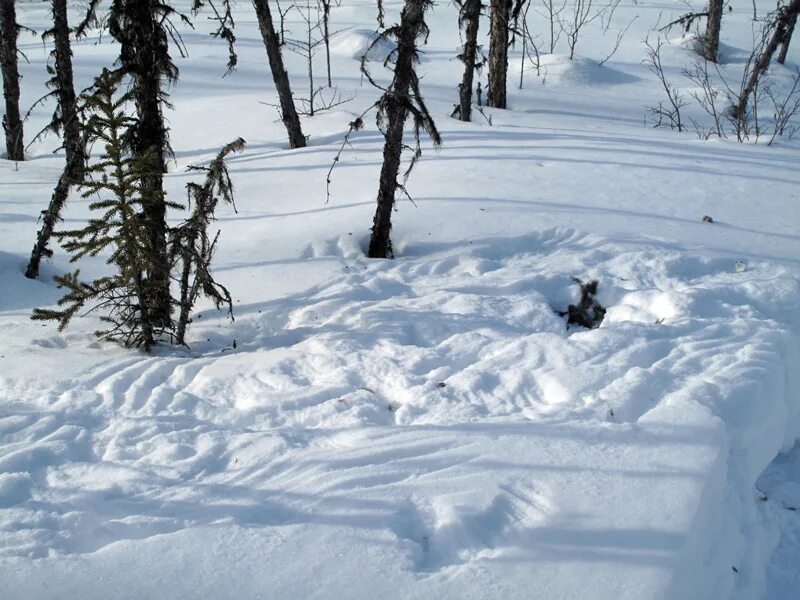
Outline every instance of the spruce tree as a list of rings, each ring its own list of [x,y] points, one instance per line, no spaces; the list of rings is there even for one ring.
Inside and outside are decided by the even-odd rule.
[[[148,210],[156,202],[164,203],[163,195],[156,198],[149,181],[160,168],[159,157],[154,153],[139,154],[135,152],[128,134],[137,126],[136,120],[127,115],[128,105],[134,98],[134,91],[115,96],[121,78],[119,74],[105,70],[96,80],[94,92],[87,97],[86,105],[91,114],[86,125],[88,142],[103,144],[103,155],[97,162],[85,169],[85,177],[78,187],[83,198],[92,200],[89,207],[95,214],[83,228],[55,233],[73,263],[86,256],[94,256],[106,251],[111,251],[107,262],[115,272],[87,283],[80,281],[80,270],[54,278],[59,286],[68,290],[59,302],[59,310],[36,309],[31,317],[35,320],[57,320],[61,332],[80,311],[102,311],[101,319],[108,327],[96,333],[101,338],[119,342],[128,347],[151,348],[167,329],[152,301],[157,296],[152,287],[157,283],[147,275],[152,261]]]
[[[87,143],[103,145],[103,155],[83,171],[83,179],[77,186],[94,214],[83,228],[54,233],[74,263],[85,257],[107,253],[112,273],[88,283],[81,281],[79,270],[54,278],[59,286],[67,290],[55,309],[36,309],[31,317],[35,320],[56,320],[61,332],[79,312],[102,312],[100,319],[109,327],[95,333],[99,338],[147,350],[160,341],[170,341],[184,345],[186,330],[194,304],[202,293],[219,307],[226,305],[232,318],[231,294],[211,276],[211,264],[219,233],[212,237],[208,230],[220,201],[234,205],[233,186],[225,161],[227,156],[244,148],[244,141],[239,139],[225,146],[209,166],[191,168],[206,173],[204,184],[188,183],[188,199],[193,209],[188,219],[169,231],[169,277],[178,281],[179,299],[167,298],[171,306],[177,306],[180,315],[177,323],[160,322],[153,279],[147,276],[153,258],[147,212],[152,203],[160,200],[167,208],[182,209],[181,205],[150,196],[149,180],[161,167],[154,152],[140,156],[132,146],[137,120],[128,114],[135,97],[132,90],[122,94],[116,93],[123,79],[122,73],[104,70],[85,99],[86,111],[90,114],[85,127]]]
[[[2,72],[3,88],[5,103],[5,112],[2,123],[5,136],[7,159],[15,161],[24,161],[24,132],[19,103],[20,99],[17,40],[19,31],[19,26],[17,22],[14,0],[0,0],[0,68]]]
[[[161,327],[171,327],[171,313],[165,194],[163,190],[163,175],[167,170],[167,159],[172,153],[163,113],[164,108],[170,106],[166,87],[178,81],[178,71],[169,52],[170,39],[176,44],[180,53],[184,54],[183,42],[175,24],[176,20],[191,26],[191,18],[175,10],[167,0],[113,0],[104,19],[97,16],[100,0],[88,0],[85,17],[75,30],[78,36],[84,35],[91,24],[102,22],[120,46],[117,75],[128,79],[136,111],[136,118],[129,133],[131,148],[135,155],[153,161],[157,168],[151,169],[144,183],[147,189],[143,218],[148,232],[149,262],[146,274],[148,292],[152,294],[153,317]],[[76,174],[69,166],[57,185],[51,206],[46,215],[52,224],[45,223],[37,241],[27,275],[35,276],[41,256],[49,254],[47,230],[52,228],[68,191],[69,180]],[[236,67],[234,24],[229,0],[221,0],[222,10],[218,9],[214,0],[192,0],[192,15],[207,5],[212,5],[214,18],[220,26],[213,35],[227,41],[229,46],[228,71]],[[56,21],[55,32],[58,57],[64,65],[69,52],[58,52],[59,37],[63,38],[63,30]],[[64,0],[53,0],[56,20]],[[68,87],[59,80],[59,94]],[[66,11],[62,20],[66,28]],[[63,79],[57,68],[57,79]]]
[[[241,137],[224,147],[207,167],[190,167],[190,170],[204,172],[206,176],[203,184],[187,183],[187,198],[192,211],[188,219],[170,232],[171,256],[179,274],[180,297],[178,301],[179,316],[176,325],[175,342],[185,346],[186,327],[191,323],[191,311],[201,293],[212,301],[218,309],[226,305],[232,320],[232,298],[226,287],[215,281],[209,270],[219,236],[219,231],[212,238],[208,230],[215,217],[216,208],[221,201],[234,207],[234,189],[225,160],[231,154],[243,151],[245,142]]]
[[[168,94],[163,87],[176,83],[179,73],[169,53],[169,31],[174,17],[183,18],[169,5],[158,0],[113,0],[109,10],[108,27],[110,35],[120,44],[119,73],[129,79],[132,98],[136,107],[136,118],[132,128],[131,147],[135,157],[142,159],[147,156],[155,164],[142,183],[144,187],[142,214],[147,233],[148,247],[145,275],[147,292],[154,296],[147,303],[152,309],[152,317],[158,326],[168,328],[171,324],[169,264],[167,246],[166,204],[163,189],[163,179],[171,149],[162,110],[168,103]]]

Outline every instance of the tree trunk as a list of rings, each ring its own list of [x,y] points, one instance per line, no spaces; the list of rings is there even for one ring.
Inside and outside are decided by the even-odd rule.
[[[134,0],[135,5],[141,2],[145,7],[139,8],[141,28],[140,32],[141,46],[135,49],[130,47],[126,50],[139,56],[134,75],[134,98],[139,116],[133,149],[136,156],[144,157],[152,153],[155,167],[152,174],[145,179],[147,203],[144,209],[144,218],[148,224],[150,259],[147,271],[147,286],[151,293],[151,321],[158,326],[168,324],[171,320],[170,270],[167,252],[166,206],[163,189],[163,175],[166,171],[167,135],[161,108],[162,92],[162,83],[157,64],[158,55],[155,49],[159,42],[154,32],[158,30],[154,12],[148,9],[150,1]],[[123,46],[123,56],[127,52]]]
[[[52,0],[52,6],[54,23],[53,32],[55,47],[55,75],[58,87],[59,112],[63,129],[64,146],[66,157],[65,168],[59,179],[47,210],[43,213],[42,226],[37,235],[37,239],[25,275],[32,279],[38,277],[40,263],[43,256],[51,256],[52,252],[48,245],[72,185],[81,179],[86,160],[80,122],[77,113],[77,106],[73,80],[72,57],[70,42],[70,32],[67,17],[67,0]]]
[[[776,61],[781,64],[784,64],[786,59],[789,47],[796,24],[798,15],[795,11],[790,17],[785,37],[781,44],[780,52]]]
[[[723,0],[709,0],[707,24],[704,39],[703,53],[706,60],[713,62],[718,62],[718,55],[720,36],[721,21],[723,9]]]
[[[369,258],[393,258],[390,236],[391,228],[391,217],[398,185],[398,179],[403,143],[403,131],[408,112],[406,105],[414,75],[413,68],[417,39],[424,28],[424,12],[428,4],[426,0],[406,0],[401,16],[398,44],[393,83],[387,94],[387,123],[383,156],[383,164],[380,176],[379,189],[368,254]]]
[[[460,17],[465,26],[465,42],[462,54],[462,61],[464,65],[464,72],[462,82],[459,86],[459,102],[458,115],[460,120],[467,122],[471,120],[472,91],[478,45],[477,39],[479,30],[481,7],[481,0],[465,0]]]
[[[330,43],[329,25],[331,2],[331,0],[322,0],[323,16],[323,32],[326,55],[327,77],[327,84],[330,89],[332,87],[331,68]]]
[[[166,204],[163,188],[163,175],[166,171],[166,162],[169,151],[167,131],[161,109],[165,94],[162,88],[162,76],[172,81],[177,80],[177,71],[170,61],[167,34],[162,25],[162,18],[158,13],[160,0],[115,0],[112,9],[113,17],[109,26],[110,34],[120,43],[121,51],[119,61],[121,70],[131,78],[131,89],[137,113],[137,117],[132,138],[132,150],[135,155],[152,163],[151,173],[143,181],[142,197],[146,199],[142,212],[148,233],[148,249],[145,287],[147,291],[150,320],[155,327],[168,327],[171,323],[170,269],[167,250]]]
[[[279,38],[275,32],[268,0],[252,0],[255,8],[263,41],[267,54],[275,86],[279,96],[282,120],[287,130],[291,148],[301,148],[306,146],[306,140],[301,128],[300,120],[295,107],[288,76],[283,64],[283,60],[280,50]]]
[[[800,0],[792,0],[789,4],[784,6],[779,9],[773,25],[774,29],[772,36],[762,52],[755,61],[751,72],[739,98],[738,103],[734,110],[735,117],[740,121],[745,120],[750,96],[756,88],[761,77],[769,67],[771,59],[781,44],[788,43],[790,34],[790,23],[795,22],[800,11]]]
[[[16,18],[14,0],[0,0],[0,67],[2,71],[3,87],[5,102],[5,114],[2,123],[5,134],[7,158],[14,161],[24,161],[24,146],[23,125],[19,105],[20,94],[17,49],[18,28]]]
[[[492,107],[505,109],[507,105],[507,80],[508,58],[509,26],[509,0],[491,0],[490,49],[488,63],[488,82],[487,105]]]
[[[76,181],[69,176],[70,165],[68,163],[59,178],[47,209],[42,212],[42,226],[37,234],[37,238],[25,274],[26,278],[33,279],[38,277],[42,257],[51,257],[53,253],[48,246],[56,225],[60,218],[60,214],[67,200],[71,186]]]
[[[70,38],[70,31],[67,15],[67,0],[52,0],[52,6],[54,23],[55,67],[55,73],[58,84],[58,92],[59,110],[63,127],[63,133],[66,162],[82,169],[85,163],[85,151],[82,141],[81,124],[78,117],[76,95],[74,87],[72,57]]]

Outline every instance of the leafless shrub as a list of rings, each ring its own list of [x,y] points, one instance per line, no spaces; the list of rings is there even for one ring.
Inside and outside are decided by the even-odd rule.
[[[615,43],[610,53],[604,58],[597,63],[602,66],[604,64],[614,56],[618,50],[626,33],[627,33],[633,23],[638,19],[638,15],[631,20],[625,28],[619,31],[616,38]]]
[[[610,0],[608,5],[600,12],[600,16],[603,32],[607,32],[610,28],[612,20],[616,10],[621,2],[621,0]]]
[[[800,0],[791,0],[787,4],[779,6],[777,10],[767,16],[754,46],[753,52],[749,58],[744,81],[738,100],[733,106],[734,114],[738,119],[743,119],[746,115],[750,98],[756,91],[762,78],[768,70],[773,56],[781,45],[788,42],[800,9]]]
[[[600,21],[600,26],[604,34],[609,31],[614,14],[622,0],[608,0],[607,4],[598,7],[593,0],[575,0],[572,9],[565,18],[561,17],[567,5],[563,4],[555,15],[558,20],[559,28],[566,38],[569,51],[570,61],[574,58],[575,52],[581,33],[585,27],[598,20]],[[604,59],[603,63],[610,59],[617,51],[625,34],[632,22],[627,27],[618,33],[614,47],[610,55]],[[554,50],[556,39],[554,42],[551,26],[551,54]],[[544,0],[547,9],[550,0]],[[549,18],[553,18],[552,6]]]
[[[647,106],[647,111],[651,118],[653,127],[669,127],[682,133],[685,129],[680,110],[688,104],[679,90],[670,83],[665,75],[661,58],[661,49],[666,43],[663,39],[659,38],[654,45],[649,39],[645,39],[646,53],[646,62],[650,71],[655,74],[667,98],[666,103],[661,101],[655,106]]]
[[[545,10],[544,16],[548,19],[549,29],[549,53],[553,53],[562,33],[561,20],[561,15],[566,8],[567,0],[564,0],[560,5],[552,0],[541,0]]]
[[[339,89],[334,89],[326,93],[326,89],[323,85],[315,89],[310,99],[304,98],[298,98],[301,108],[297,113],[303,116],[313,116],[350,102],[355,98],[355,94],[344,96]]]
[[[767,22],[755,36],[752,52],[746,60],[738,82],[730,82],[716,64],[698,60],[693,66],[682,69],[680,74],[694,86],[687,94],[709,119],[689,118],[692,128],[700,139],[735,137],[738,142],[757,142],[764,137],[769,137],[768,145],[772,145],[778,138],[791,139],[800,129],[798,118],[800,114],[800,69],[793,76],[788,91],[782,91],[774,79],[766,76],[766,56],[771,56],[775,46],[774,22]],[[687,129],[680,110],[689,104],[676,88],[669,83],[664,74],[660,53],[664,43],[660,38],[655,45],[646,40],[649,68],[656,75],[669,100],[647,109],[652,118],[654,126],[668,126],[681,131]],[[714,64],[714,70],[709,70],[709,64]]]
[[[728,96],[714,86],[709,74],[707,61],[696,62],[692,68],[686,68],[682,69],[682,75],[691,81],[697,88],[688,93],[707,114],[712,118],[712,124],[710,128],[703,125],[694,119],[690,119],[694,129],[700,139],[708,139],[715,135],[720,138],[727,137],[725,131],[725,109],[721,106],[721,102],[728,101]]]
[[[778,136],[787,139],[791,139],[800,129],[800,124],[794,122],[794,118],[800,113],[800,69],[797,69],[793,77],[792,86],[787,94],[782,98],[774,93],[771,86],[767,86],[765,90],[765,95],[771,102],[773,106],[773,130],[768,145],[772,145]]]
[[[304,37],[300,39],[285,39],[286,46],[293,52],[303,57],[306,61],[308,82],[308,97],[298,99],[303,109],[297,112],[304,116],[311,116],[353,100],[353,96],[343,97],[339,91],[335,90],[326,97],[323,86],[317,86],[315,82],[314,59],[320,46],[324,45],[326,49],[327,77],[328,87],[331,87],[330,61],[328,47],[330,32],[328,26],[330,3],[325,0],[304,0],[302,5],[293,4],[303,22]],[[334,34],[341,32],[337,30]]]
[[[275,0],[279,18],[279,43],[282,47],[286,42],[286,35],[287,31],[286,26],[286,18],[291,11],[297,8],[295,4],[291,3],[285,10],[281,8],[280,0]]]
[[[535,69],[538,78],[541,71],[541,66],[539,46],[537,42],[537,38],[532,34],[528,25],[528,14],[531,4],[527,3],[522,14],[521,25],[521,32],[523,41],[522,50],[522,57],[520,65],[519,85],[519,89],[522,89],[526,62],[527,59],[531,64],[531,68]]]
[[[571,15],[560,23],[562,31],[566,37],[568,46],[570,51],[569,56],[570,60],[574,59],[575,50],[582,30],[588,25],[602,16],[607,8],[596,10],[594,4],[594,0],[575,0],[574,6]]]

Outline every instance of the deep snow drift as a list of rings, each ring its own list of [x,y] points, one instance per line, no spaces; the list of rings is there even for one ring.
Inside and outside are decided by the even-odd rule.
[[[28,319],[32,307],[53,304],[60,295],[48,277],[70,268],[60,250],[35,283],[21,277],[42,209],[64,160],[53,138],[30,148],[31,162],[0,165],[0,592],[7,598],[703,598],[788,598],[799,576],[797,451],[771,462],[800,438],[800,173],[797,146],[742,145],[643,127],[644,106],[659,99],[658,85],[644,64],[643,37],[658,20],[683,11],[682,3],[622,4],[605,36],[599,23],[588,30],[576,60],[546,56],[544,83],[528,70],[522,90],[510,89],[511,110],[490,112],[493,124],[449,120],[460,72],[455,8],[442,2],[431,15],[431,37],[422,60],[423,90],[445,141],[440,151],[427,148],[408,185],[417,206],[402,200],[395,215],[395,261],[367,261],[362,252],[373,212],[382,140],[372,123],[355,137],[334,174],[331,203],[325,204],[325,177],[349,121],[377,96],[359,77],[357,55],[369,45],[374,3],[351,0],[334,9],[333,80],[353,102],[304,122],[311,147],[289,152],[272,108],[274,93],[249,2],[237,5],[240,69],[224,80],[225,48],[207,37],[211,23],[184,34],[189,51],[168,113],[177,160],[166,181],[171,198],[182,199],[186,165],[201,163],[238,134],[249,140],[247,152],[230,160],[239,211],[223,213],[216,277],[234,293],[236,322],[208,308],[197,316],[190,334],[191,351],[160,348],[151,357],[94,340],[95,317],[80,319],[63,335]],[[598,279],[607,320],[596,330],[568,329],[556,312],[574,301],[573,277]],[[750,10],[725,16],[726,71],[741,69],[750,35]],[[46,48],[23,33],[25,100],[31,104],[43,88]],[[74,48],[81,85],[114,58],[114,46],[91,39]],[[46,4],[21,5],[20,20],[41,31],[47,22]],[[694,59],[678,39],[665,50],[671,74]],[[86,218],[86,203],[73,198],[64,216],[68,225]],[[599,65],[632,17],[638,16],[613,59]],[[288,55],[297,96],[304,87],[302,62]],[[106,268],[99,259],[82,267],[87,276]],[[774,68],[775,78],[786,78],[794,64]],[[48,111],[36,109],[34,123],[44,122]],[[388,2],[391,23],[401,4]]]

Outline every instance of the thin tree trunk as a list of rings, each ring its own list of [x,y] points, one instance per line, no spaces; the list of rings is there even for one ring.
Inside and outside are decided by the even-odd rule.
[[[313,65],[314,49],[312,35],[311,6],[310,0],[306,0],[306,14],[307,28],[306,51],[306,55],[309,83],[309,116],[313,117],[315,113],[314,108],[314,101],[315,93],[314,84]]]
[[[179,284],[180,294],[180,309],[179,316],[176,327],[176,344],[181,345],[185,345],[185,335],[187,326],[190,321],[190,312],[192,307],[191,296],[194,290],[190,289],[190,279],[192,264],[191,257],[188,251],[184,250],[182,254],[182,261],[183,265]]]
[[[491,0],[490,49],[488,63],[488,82],[487,105],[492,107],[505,109],[507,105],[507,83],[509,28],[509,0]]]
[[[709,0],[707,24],[705,33],[703,50],[704,58],[709,61],[714,62],[718,62],[718,55],[720,36],[721,21],[723,9],[723,0]]]
[[[52,257],[52,251],[48,246],[56,225],[60,218],[61,211],[66,203],[71,186],[76,181],[69,175],[72,165],[67,164],[59,178],[47,209],[42,214],[42,226],[39,231],[25,274],[26,278],[33,279],[38,277],[42,257]]]
[[[800,0],[792,0],[789,4],[780,8],[774,23],[774,29],[773,34],[766,46],[755,62],[749,77],[743,89],[735,110],[735,116],[740,121],[745,120],[750,96],[756,88],[761,77],[769,67],[771,59],[781,44],[789,40],[790,31],[789,27],[792,20],[796,22],[797,16],[800,11]]]
[[[283,60],[280,50],[279,39],[275,31],[269,6],[268,0],[252,0],[255,8],[263,41],[267,54],[275,86],[279,96],[282,120],[287,130],[291,148],[301,148],[306,146],[306,140],[301,128],[300,120],[295,107],[288,76],[283,64]]]
[[[81,126],[77,113],[77,106],[73,80],[72,57],[70,42],[70,31],[67,18],[67,0],[52,0],[52,6],[54,23],[53,32],[55,47],[55,76],[57,80],[59,109],[63,130],[64,145],[66,157],[64,170],[58,181],[49,205],[42,217],[42,226],[38,234],[25,275],[32,279],[38,277],[40,263],[43,256],[51,256],[52,252],[48,247],[53,231],[68,197],[70,187],[81,179],[86,160],[84,145],[82,141]]]
[[[0,0],[0,67],[2,71],[3,87],[5,102],[5,115],[2,122],[5,135],[7,158],[14,161],[24,161],[24,144],[23,125],[19,105],[20,94],[17,49],[18,28],[16,18],[14,0]]]
[[[481,8],[482,8],[481,0],[465,0],[461,15],[462,22],[466,24],[465,29],[465,42],[462,57],[464,65],[464,72],[462,82],[459,86],[459,98],[460,102],[458,112],[459,120],[467,122],[471,120],[472,91],[478,45],[477,39],[479,30]]]
[[[790,17],[790,18],[784,40],[781,44],[780,52],[776,61],[781,64],[784,64],[787,56],[788,51],[797,20],[798,14],[794,12]]]
[[[369,258],[391,258],[393,254],[390,237],[391,227],[391,217],[398,185],[397,181],[399,173],[403,143],[403,131],[408,112],[405,102],[409,95],[413,73],[413,63],[416,50],[416,41],[424,27],[424,12],[428,2],[424,0],[406,0],[401,16],[397,56],[392,87],[388,92],[387,123],[383,156],[383,164],[380,176],[379,189],[368,254]]]
[[[330,89],[332,87],[331,68],[330,42],[329,31],[330,5],[331,0],[322,0],[323,12],[323,32],[326,55],[327,77],[327,84]]]

